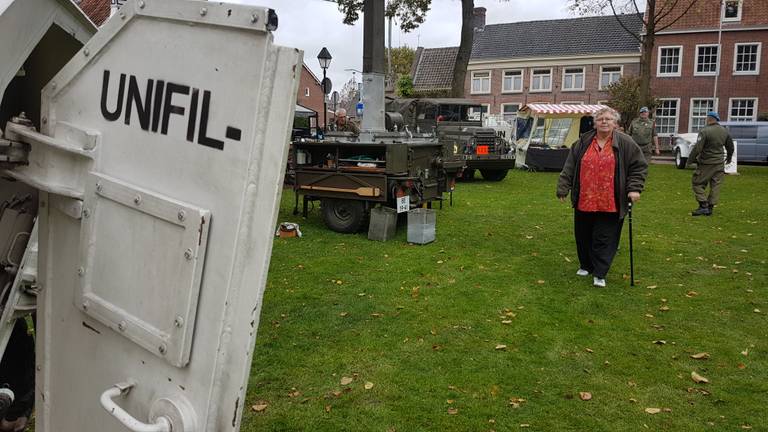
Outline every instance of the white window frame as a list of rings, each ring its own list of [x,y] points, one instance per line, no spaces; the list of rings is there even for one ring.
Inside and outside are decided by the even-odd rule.
[[[471,94],[491,94],[492,82],[492,70],[478,70],[476,71],[472,71],[471,76],[471,84],[470,86]],[[475,85],[474,85],[477,74],[484,74],[487,73],[487,77],[480,77],[476,79],[481,80],[488,80],[488,90],[483,92],[481,83],[480,87],[480,91],[475,91]]]
[[[656,70],[657,74],[657,77],[680,77],[682,72],[684,49],[682,45],[669,45],[667,46],[659,46],[657,53],[657,66]],[[679,60],[677,69],[677,73],[661,73],[661,67],[662,63],[661,60],[662,56],[661,55],[663,49],[675,49],[675,48],[679,49]]]
[[[305,87],[305,92],[304,96],[307,97],[311,96],[310,95],[310,89],[309,87]]]
[[[759,100],[755,97],[735,97],[729,98],[728,109],[728,121],[742,121],[740,120],[733,120],[731,115],[733,106],[733,101],[738,100],[754,100],[753,110],[753,114],[750,120],[744,120],[747,121],[756,121],[758,113],[758,104]]]
[[[585,90],[586,74],[585,67],[581,66],[562,66],[562,77],[561,88],[563,92],[570,92],[583,91]],[[582,83],[581,87],[567,88],[565,86],[565,81],[567,73],[565,72],[569,69],[579,69],[582,71],[580,72],[582,79]],[[576,76],[577,74],[570,73],[570,75]]]
[[[505,112],[505,107],[508,106],[513,105],[517,105],[518,107],[518,112],[523,105],[522,103],[518,103],[510,102],[508,103],[501,103],[500,106],[500,113],[502,117],[503,118],[504,118]]]
[[[491,105],[487,103],[481,103],[479,105],[485,108],[486,112],[486,116],[490,114],[491,114]]]
[[[562,101],[558,103],[560,104],[569,105],[582,105],[585,103],[582,101]]]
[[[598,89],[600,90],[604,90],[608,87],[602,85],[602,77],[604,72],[604,68],[614,68],[618,67],[619,69],[619,78],[620,80],[623,76],[624,65],[603,65],[601,66],[600,67],[600,74],[598,78]],[[616,72],[611,71],[613,72],[607,72],[610,73],[612,74]],[[612,81],[611,83],[615,82],[616,81]]]
[[[676,101],[676,112],[673,131],[671,132],[658,133],[658,136],[671,136],[676,134],[678,130],[679,126],[680,115],[681,109],[681,98],[659,98],[658,101],[660,102],[659,106],[661,106],[661,102],[668,101]],[[659,116],[654,111],[654,119],[658,125]]]
[[[692,97],[689,102],[689,111],[688,132],[691,133],[697,132],[699,131],[694,131],[693,126],[693,122],[694,118],[693,111],[694,101],[699,101],[704,100],[709,101],[713,101],[713,110],[717,112],[718,110],[718,98],[704,97]],[[706,119],[706,111],[703,117],[699,116],[698,118],[702,118]]]
[[[524,89],[524,81],[525,73],[524,69],[519,68],[517,69],[508,69],[502,70],[502,94],[517,93],[522,93]],[[520,90],[513,89],[515,88],[509,89],[505,88],[506,76],[506,72],[520,72]]]
[[[737,16],[734,18],[725,18],[726,3],[725,0],[722,4],[722,8],[721,13],[722,22],[737,22],[741,21],[742,17],[743,4],[743,0],[738,0],[738,7]]]
[[[552,91],[553,79],[553,68],[547,68],[545,67],[537,68],[533,67],[535,68],[531,68],[529,93],[543,93]],[[534,89],[533,83],[534,81],[534,77],[541,76],[545,75],[536,75],[535,72],[538,71],[542,71],[544,70],[549,70],[549,88],[543,89]]]
[[[694,76],[713,76],[718,75],[720,68],[720,64],[721,52],[722,50],[718,44],[697,44],[695,48],[694,71]],[[700,64],[699,61],[699,49],[708,47],[717,47],[717,55],[715,67],[716,70],[713,72],[699,72],[698,68]]]
[[[733,75],[758,75],[760,74],[762,42],[744,42],[734,44],[733,71],[732,70]],[[756,71],[737,71],[736,69],[737,65],[738,51],[739,46],[751,46],[753,45],[757,45],[756,67]]]

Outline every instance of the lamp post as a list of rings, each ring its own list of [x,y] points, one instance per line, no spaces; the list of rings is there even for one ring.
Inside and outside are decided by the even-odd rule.
[[[330,64],[332,57],[326,47],[323,47],[317,57],[320,65],[323,71],[323,80],[321,84],[323,91],[323,111],[324,109],[323,122],[324,126],[323,129],[324,133],[327,129],[327,102],[326,97],[330,89],[326,88],[327,84],[326,71]]]

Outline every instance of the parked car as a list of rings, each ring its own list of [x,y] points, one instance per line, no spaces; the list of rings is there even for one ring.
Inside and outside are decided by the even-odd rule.
[[[736,157],[738,163],[749,162],[757,162],[764,163],[768,162],[768,122],[764,121],[757,121],[753,122],[723,122],[722,125],[727,128],[732,138],[737,146]],[[675,136],[674,141],[675,165],[680,169],[684,169],[692,147],[696,144],[698,133],[683,133]]]

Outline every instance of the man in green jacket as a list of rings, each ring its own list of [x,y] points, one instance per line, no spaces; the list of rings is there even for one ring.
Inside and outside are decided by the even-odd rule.
[[[649,109],[645,106],[640,108],[639,117],[632,121],[627,132],[635,141],[642,150],[646,161],[650,163],[654,148],[656,156],[660,155],[660,150],[659,143],[654,121],[649,116]]]
[[[692,212],[692,216],[712,216],[713,208],[719,201],[719,191],[723,180],[725,163],[730,163],[734,152],[734,144],[727,130],[719,124],[720,119],[717,112],[711,111],[707,113],[707,125],[699,132],[696,145],[692,148],[688,158],[688,163],[698,163],[692,178],[692,189],[695,197],[700,207]],[[707,184],[710,188],[708,196],[706,192]],[[724,147],[726,152],[724,156]]]

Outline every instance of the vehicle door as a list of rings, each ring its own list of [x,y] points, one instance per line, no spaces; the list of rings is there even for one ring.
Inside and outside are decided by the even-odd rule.
[[[5,131],[7,139],[30,146],[29,164],[7,171],[17,180],[33,186],[39,191],[36,431],[40,432],[239,431],[279,202],[287,145],[291,126],[301,64],[301,51],[272,45],[277,18],[272,10],[249,6],[186,0],[136,0],[127,2],[43,88],[39,131],[25,122],[9,123]]]
[[[754,161],[756,158],[756,150],[757,126],[751,125],[746,125],[732,124],[728,127],[732,140],[736,142],[738,147],[737,156],[737,161]]]
[[[757,138],[755,146],[755,160],[763,162],[768,162],[768,124],[761,124],[758,128],[757,134]]]

